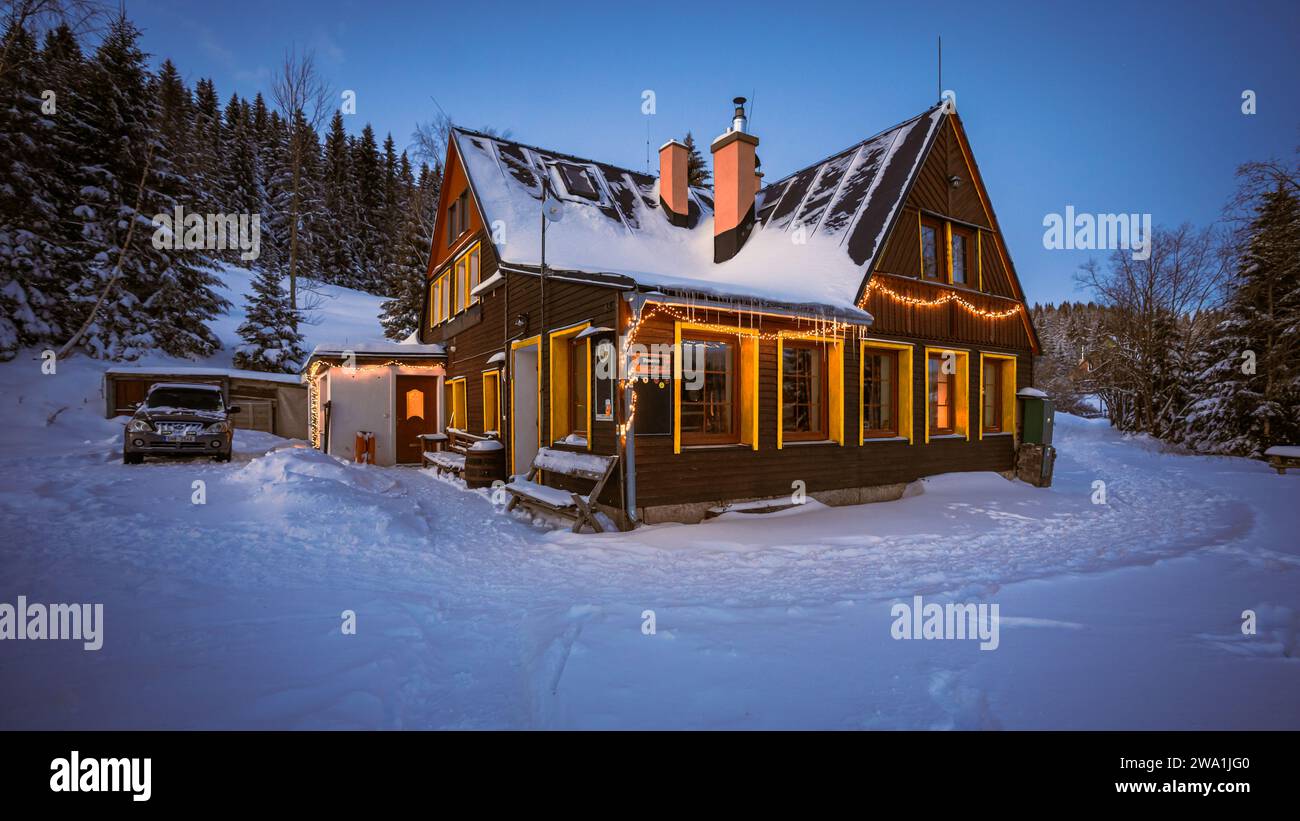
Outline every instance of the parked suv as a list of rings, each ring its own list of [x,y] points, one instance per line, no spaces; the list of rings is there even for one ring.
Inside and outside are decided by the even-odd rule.
[[[238,406],[226,406],[220,386],[188,383],[159,383],[151,386],[146,397],[126,426],[124,437],[123,460],[125,464],[139,464],[148,456],[208,456],[223,462],[231,459],[234,428],[229,415],[240,412]]]

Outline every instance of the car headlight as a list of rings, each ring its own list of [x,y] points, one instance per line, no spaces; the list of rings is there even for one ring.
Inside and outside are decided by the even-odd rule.
[[[212,434],[217,434],[229,432],[230,428],[230,424],[227,420],[210,424],[205,429],[205,433]]]
[[[132,420],[127,427],[128,432],[149,432],[153,430],[150,423],[144,420]]]

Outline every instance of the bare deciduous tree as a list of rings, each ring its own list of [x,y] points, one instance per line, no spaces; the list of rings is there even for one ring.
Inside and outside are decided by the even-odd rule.
[[[84,31],[104,14],[104,6],[97,0],[0,0],[0,33],[7,31],[12,27],[37,29],[65,24],[75,32]],[[8,68],[8,59],[12,41],[6,38],[0,50],[0,78],[3,78]]]
[[[272,80],[272,98],[288,125],[289,131],[289,158],[291,178],[289,275],[290,305],[297,311],[297,279],[299,216],[301,202],[302,174],[307,147],[332,107],[332,91],[317,69],[311,51],[299,56],[294,49],[285,54],[279,73]]]
[[[1094,259],[1082,266],[1076,279],[1094,292],[1107,308],[1096,378],[1098,390],[1108,407],[1112,423],[1121,429],[1143,431],[1163,438],[1177,422],[1189,398],[1185,379],[1193,367],[1192,359],[1202,348],[1215,323],[1213,311],[1220,303],[1231,257],[1223,230],[1214,228],[1196,229],[1186,223],[1174,229],[1156,228],[1151,239],[1151,253],[1147,259],[1135,259],[1129,251],[1114,251],[1104,268]]]

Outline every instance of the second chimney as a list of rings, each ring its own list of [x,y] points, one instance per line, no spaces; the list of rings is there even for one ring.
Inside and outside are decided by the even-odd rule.
[[[659,148],[660,176],[660,202],[670,223],[680,227],[688,225],[689,209],[688,176],[688,150],[685,144],[671,139]]]
[[[734,98],[735,110],[731,127],[710,145],[713,158],[714,202],[714,262],[719,263],[734,257],[747,239],[755,220],[754,207],[758,186],[756,159],[756,148],[759,143],[758,138],[748,133],[744,108],[745,98]]]

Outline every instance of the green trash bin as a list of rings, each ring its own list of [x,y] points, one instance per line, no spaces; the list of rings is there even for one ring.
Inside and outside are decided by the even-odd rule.
[[[1040,389],[1026,387],[1017,393],[1023,423],[1022,443],[1051,445],[1054,417],[1054,404]]]

